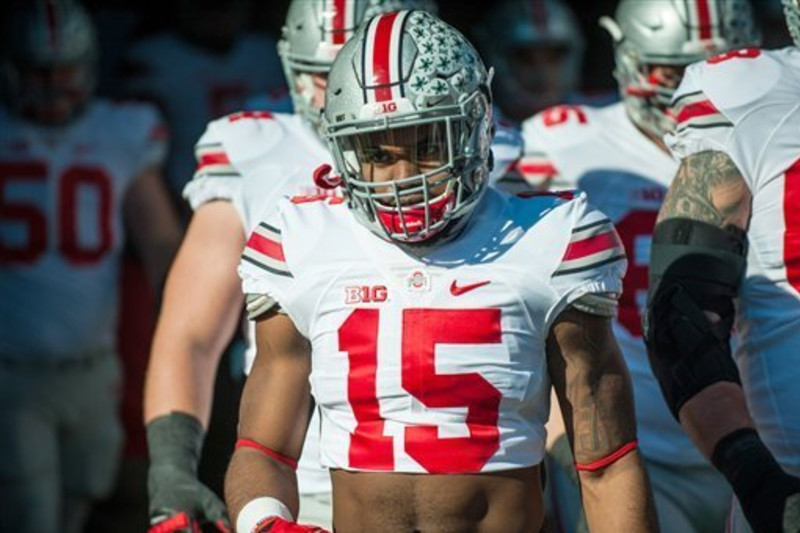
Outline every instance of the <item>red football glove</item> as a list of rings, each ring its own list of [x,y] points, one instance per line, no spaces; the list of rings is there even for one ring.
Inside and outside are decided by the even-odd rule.
[[[279,517],[271,517],[258,524],[252,533],[331,533],[327,530],[316,526],[299,524],[287,521]]]

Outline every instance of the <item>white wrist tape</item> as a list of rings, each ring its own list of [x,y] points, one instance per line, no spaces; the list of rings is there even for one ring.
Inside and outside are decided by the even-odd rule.
[[[287,506],[277,499],[270,497],[261,497],[250,501],[245,505],[239,513],[236,522],[236,533],[252,533],[255,527],[265,519],[270,517],[277,516],[285,520],[292,522],[295,520]]]

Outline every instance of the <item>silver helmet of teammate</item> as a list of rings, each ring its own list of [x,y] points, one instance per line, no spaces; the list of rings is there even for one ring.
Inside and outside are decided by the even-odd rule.
[[[293,0],[289,7],[278,48],[295,110],[303,115],[315,125],[319,123],[320,109],[312,103],[313,88],[312,73],[327,73],[337,53],[363,21],[378,14],[406,9],[421,9],[436,12],[435,0]]]
[[[793,40],[796,46],[800,47],[800,0],[782,0],[787,25]]]
[[[610,33],[614,41],[616,66],[615,75],[628,114],[634,123],[644,130],[659,137],[672,130],[675,124],[669,106],[680,78],[664,79],[654,73],[653,66],[677,67],[682,76],[682,68],[689,64],[730,50],[760,44],[760,35],[753,17],[751,5],[748,0],[622,0],[616,10],[615,18],[603,17],[600,22]]]
[[[364,24],[339,54],[329,74],[322,130],[331,147],[337,169],[341,176],[350,207],[359,221],[379,236],[402,244],[427,243],[455,234],[473,211],[486,189],[491,155],[492,122],[490,76],[473,46],[456,30],[429,13],[418,10],[379,15]],[[387,180],[377,178],[383,166],[396,164],[403,161],[405,173]],[[399,155],[394,151],[399,145],[402,151]]]
[[[50,124],[63,123],[75,116],[90,98],[96,84],[96,64],[98,53],[98,44],[94,26],[86,11],[73,0],[34,0],[11,9],[2,25],[3,37],[2,56],[0,67],[3,99],[11,110],[34,120]]]
[[[486,64],[492,67],[496,74],[493,89],[496,104],[510,119],[523,120],[545,108],[564,101],[565,97],[578,88],[584,45],[583,36],[573,11],[563,0],[500,0],[487,11],[486,19],[473,29],[476,44]]]

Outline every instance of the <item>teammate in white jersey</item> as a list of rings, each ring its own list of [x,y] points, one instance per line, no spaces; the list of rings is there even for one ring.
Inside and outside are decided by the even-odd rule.
[[[117,412],[120,377],[115,343],[118,299],[119,265],[126,236],[132,239],[155,286],[162,279],[179,238],[179,226],[159,174],[166,150],[166,132],[155,109],[147,105],[111,102],[92,98],[98,49],[90,19],[79,5],[66,1],[42,1],[14,7],[3,22],[2,101],[0,112],[0,372],[0,530],[37,533],[82,531],[91,502],[108,494],[115,478],[122,436]]]
[[[313,186],[313,172],[322,164],[331,162],[330,154],[316,132],[328,69],[335,55],[365,16],[401,7],[434,7],[430,1],[401,0],[379,4],[365,0],[354,2],[335,0],[295,0],[290,5],[279,48],[291,89],[296,115],[261,111],[243,111],[211,122],[196,145],[197,171],[183,192],[195,212],[165,288],[164,303],[154,340],[146,384],[145,409],[150,457],[149,490],[151,521],[157,531],[178,530],[191,522],[227,523],[222,502],[197,480],[196,469],[212,403],[214,377],[224,348],[234,332],[244,306],[236,267],[249,232],[289,189]],[[316,455],[316,439],[310,433],[305,456],[300,462],[303,519],[325,526],[330,524],[330,482]]]
[[[209,121],[242,109],[247,98],[256,92],[285,91],[285,81],[272,37],[245,31],[251,4],[250,0],[192,2],[188,0],[175,0],[173,7],[178,24],[175,31],[163,32],[144,38],[133,44],[126,56],[127,69],[126,92],[157,101],[168,118],[171,132],[171,149],[167,164],[167,178],[175,197],[179,196],[193,170],[192,147]]]
[[[330,189],[342,185],[344,193],[298,195],[286,200],[251,233],[240,267],[250,317],[255,318],[258,352],[242,398],[239,439],[226,479],[226,499],[238,532],[320,531],[294,523],[298,508],[294,467],[302,449],[313,396],[320,410],[322,463],[331,469],[336,531],[537,531],[542,524],[541,472],[551,379],[567,406],[591,523],[598,530],[648,530],[656,527],[648,484],[636,446],[629,378],[610,326],[626,263],[623,248],[609,220],[572,193],[526,198],[509,197],[487,187],[492,121],[489,76],[473,47],[455,30],[425,11],[402,11],[378,16],[363,24],[333,62],[326,89],[323,128],[337,166],[318,181]]]
[[[731,494],[724,480],[696,449],[669,411],[648,362],[641,323],[647,293],[650,240],[660,205],[678,166],[660,137],[673,129],[674,121],[668,106],[685,67],[696,60],[758,41],[748,0],[726,0],[718,3],[705,0],[652,2],[637,0],[623,0],[617,7],[615,19],[602,19],[615,39],[616,71],[622,102],[601,108],[565,105],[553,107],[523,123],[526,154],[518,167],[535,185],[545,175],[553,188],[580,188],[613,221],[623,241],[630,262],[614,330],[632,375],[641,450],[649,470],[662,532],[722,531]],[[556,519],[564,531],[578,530],[580,496],[570,472],[572,468],[565,438],[555,444],[550,495]],[[656,29],[644,29],[651,20],[662,21]]]
[[[666,141],[682,162],[661,209],[653,239],[646,333],[652,366],[669,406],[698,447],[727,478],[738,499],[731,516],[732,531],[764,531],[800,531],[800,388],[800,277],[798,269],[800,248],[800,186],[799,89],[800,51],[794,46],[775,52],[746,47],[690,66],[674,99],[678,128]],[[794,0],[783,2],[795,44],[800,46],[800,5]],[[741,344],[732,358],[728,340],[735,321]]]

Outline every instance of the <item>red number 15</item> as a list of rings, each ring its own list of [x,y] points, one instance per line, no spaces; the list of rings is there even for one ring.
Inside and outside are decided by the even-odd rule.
[[[430,473],[451,473],[478,472],[499,448],[498,416],[501,392],[478,373],[436,374],[435,349],[437,344],[463,344],[476,345],[501,343],[500,309],[453,310],[431,309],[408,309],[403,311],[402,328],[402,387],[429,409],[467,407],[466,424],[469,430],[469,437],[439,438],[437,426],[418,426],[405,428],[404,442],[406,452]],[[348,353],[350,366],[348,377],[348,396],[357,424],[350,443],[349,458],[351,468],[375,470],[392,470],[394,466],[393,438],[384,434],[384,420],[381,416],[377,392],[378,335],[379,309],[355,309],[339,330],[340,349]]]

